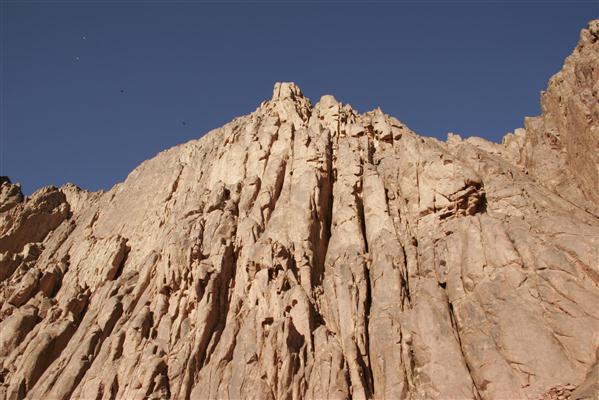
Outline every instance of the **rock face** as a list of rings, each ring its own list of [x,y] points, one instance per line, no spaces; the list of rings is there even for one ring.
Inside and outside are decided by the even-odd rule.
[[[125,181],[105,193],[90,193],[73,186],[41,189],[28,199],[5,177],[0,182],[0,399],[124,399],[147,398],[200,399],[343,399],[347,398],[428,399],[597,399],[599,343],[599,20],[582,31],[580,43],[543,96],[543,116],[526,120],[526,128],[507,135],[502,145],[450,135],[447,142],[418,136],[399,121],[377,110],[362,114],[326,95],[313,107],[293,83],[275,84],[273,97],[248,116],[241,117],[195,141],[165,151],[136,168]]]

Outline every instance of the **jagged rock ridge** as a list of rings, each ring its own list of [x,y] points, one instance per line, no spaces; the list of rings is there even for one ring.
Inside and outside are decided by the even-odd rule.
[[[397,120],[377,110],[362,114],[326,95],[313,108],[294,83],[275,84],[273,97],[251,114],[235,120],[197,140],[170,149],[137,167],[126,180],[105,193],[90,193],[73,186],[43,188],[28,199],[5,177],[0,185],[0,399],[264,398],[517,399],[596,398],[598,389],[599,201],[597,194],[599,146],[599,21],[593,21],[581,34],[580,43],[543,96],[543,113],[499,144],[451,135],[447,142],[418,136]]]

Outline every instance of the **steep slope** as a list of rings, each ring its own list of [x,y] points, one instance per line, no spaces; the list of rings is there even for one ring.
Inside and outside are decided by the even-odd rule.
[[[599,206],[599,143],[599,70],[597,64],[599,57],[599,22],[593,21],[586,30],[581,31],[579,44],[574,51],[566,60],[562,70],[551,78],[547,91],[542,93],[541,102],[543,113],[540,117],[529,118],[525,121],[526,131],[522,160],[528,171],[548,187],[574,203],[588,207],[596,211]]]
[[[294,83],[275,84],[273,97],[248,116],[241,117],[199,139],[165,151],[136,168],[125,181],[105,193],[88,193],[74,186],[41,189],[28,199],[6,178],[0,186],[0,399],[267,398],[511,399],[592,398],[597,395],[599,332],[599,203],[596,199],[598,118],[599,20],[582,31],[580,44],[544,95],[544,114],[498,145],[476,138],[464,140],[452,135],[447,142],[418,136],[399,121],[377,110],[362,114],[326,95],[313,108]],[[559,140],[559,146],[543,133],[548,125]]]

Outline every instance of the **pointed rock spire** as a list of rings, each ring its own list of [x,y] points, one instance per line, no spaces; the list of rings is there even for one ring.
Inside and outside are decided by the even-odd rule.
[[[273,93],[272,100],[283,100],[288,99],[295,100],[299,98],[305,98],[300,89],[295,83],[291,82],[276,82],[273,89]]]

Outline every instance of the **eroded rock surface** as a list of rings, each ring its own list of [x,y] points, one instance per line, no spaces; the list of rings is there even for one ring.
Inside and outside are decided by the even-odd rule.
[[[502,145],[453,135],[445,142],[418,136],[399,121],[377,110],[362,114],[326,95],[314,107],[293,83],[276,83],[273,96],[256,110],[196,140],[162,152],[133,171],[126,180],[105,193],[89,193],[72,185],[42,189],[27,199],[7,178],[0,179],[0,399],[124,399],[147,398],[202,399],[343,399],[347,398],[428,399],[597,399],[599,331],[599,207],[597,170],[599,61],[598,21],[582,31],[580,44],[543,96],[543,116],[527,120],[527,127],[507,136]]]

